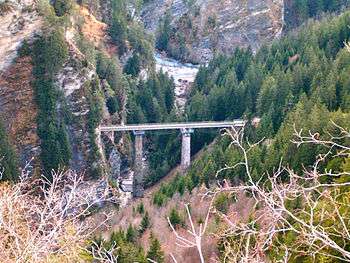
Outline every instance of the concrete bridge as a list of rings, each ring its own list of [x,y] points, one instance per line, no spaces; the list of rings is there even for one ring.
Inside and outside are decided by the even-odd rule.
[[[98,129],[99,132],[111,132],[132,131],[135,137],[135,153],[134,166],[133,191],[133,197],[142,197],[144,192],[143,185],[143,181],[144,177],[142,169],[143,145],[143,137],[146,131],[168,130],[172,130],[176,129],[181,131],[182,135],[181,169],[184,173],[190,165],[191,150],[191,135],[194,131],[194,129],[223,128],[234,128],[238,129],[243,127],[245,124],[245,120],[233,120],[235,121],[212,122],[197,122],[175,123],[163,123],[141,124],[130,125],[100,126]]]

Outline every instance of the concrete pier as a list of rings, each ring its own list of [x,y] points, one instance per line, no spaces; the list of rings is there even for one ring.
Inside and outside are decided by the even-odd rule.
[[[182,142],[181,161],[181,169],[183,172],[187,172],[186,171],[190,165],[191,161],[191,135],[194,131],[194,129],[188,128],[190,129],[183,128],[185,129],[181,129],[182,137]]]
[[[132,188],[134,198],[143,197],[144,193],[144,178],[145,174],[143,162],[143,139],[145,131],[170,130],[181,130],[182,136],[181,170],[185,174],[191,163],[191,135],[194,131],[194,129],[200,129],[215,128],[242,129],[247,121],[239,119],[238,120],[228,121],[220,121],[194,122],[172,123],[158,123],[134,124],[126,125],[124,121],[121,125],[100,126],[96,131],[97,139],[97,143],[101,146],[101,141],[100,137],[102,132],[106,133],[111,132],[133,131],[135,138],[134,175]]]
[[[138,197],[143,197],[144,193],[144,187],[143,185],[144,181],[143,160],[142,161],[143,155],[143,139],[145,132],[143,131],[133,131],[133,132],[135,136],[135,150],[134,154],[135,154],[134,162],[134,166],[133,187],[133,197],[140,198]]]

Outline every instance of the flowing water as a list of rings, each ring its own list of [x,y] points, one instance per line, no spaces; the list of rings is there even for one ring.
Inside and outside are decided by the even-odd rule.
[[[198,65],[194,65],[189,63],[182,63],[174,59],[169,58],[159,53],[155,53],[156,69],[158,71],[162,70],[164,72],[168,72],[169,76],[173,77],[175,84],[175,102],[176,106],[179,111],[183,111],[187,99],[187,95],[192,84],[198,71],[199,67]]]

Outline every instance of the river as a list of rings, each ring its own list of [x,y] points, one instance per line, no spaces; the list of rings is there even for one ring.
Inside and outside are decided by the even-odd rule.
[[[186,103],[188,93],[198,71],[199,67],[200,66],[188,63],[182,63],[174,59],[169,58],[159,53],[155,53],[156,69],[158,71],[162,70],[164,72],[168,72],[169,76],[173,77],[175,84],[175,105],[179,111],[183,111]]]

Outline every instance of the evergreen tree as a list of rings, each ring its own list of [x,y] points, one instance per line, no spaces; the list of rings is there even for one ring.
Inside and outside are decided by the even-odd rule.
[[[142,219],[140,224],[139,233],[142,235],[150,225],[150,220],[148,212],[146,211]]]
[[[119,110],[119,106],[118,99],[115,97],[109,97],[107,100],[106,105],[108,109],[108,112],[112,115],[118,111]]]
[[[136,232],[134,228],[130,223],[127,229],[126,236],[126,241],[133,243],[136,241]]]
[[[171,27],[171,15],[170,11],[167,11],[164,17],[164,18],[159,25],[157,41],[156,46],[159,50],[164,50],[164,51],[168,50],[170,41],[172,28]]]
[[[177,226],[182,226],[184,223],[177,210],[178,209],[172,208],[169,216],[169,219],[174,228],[179,227]]]
[[[71,152],[69,144],[68,137],[64,124],[59,122],[58,117],[57,106],[59,94],[54,83],[54,76],[62,68],[64,63],[68,56],[68,49],[61,30],[57,29],[39,38],[34,42],[32,56],[34,66],[33,71],[35,78],[33,83],[34,87],[36,102],[38,106],[38,115],[37,119],[38,135],[41,140],[41,152],[40,154],[44,172],[50,180],[52,170],[58,171],[57,169],[68,164],[71,157]]]
[[[138,54],[134,53],[128,60],[125,66],[124,67],[124,73],[131,75],[133,77],[137,77],[139,73],[141,68],[140,61]]]
[[[158,263],[163,263],[164,261],[164,253],[161,249],[161,246],[159,241],[151,232],[150,241],[150,246],[149,250],[147,254],[147,259],[150,259]]]
[[[73,7],[72,0],[55,0],[53,6],[54,4],[54,7],[56,15],[60,17],[65,15],[72,11]]]
[[[111,37],[113,41],[117,44],[118,48],[118,52],[119,56],[120,56],[126,52],[127,48],[126,44],[127,36],[127,25],[126,18],[121,14],[114,13],[112,21],[112,24],[109,31]]]

